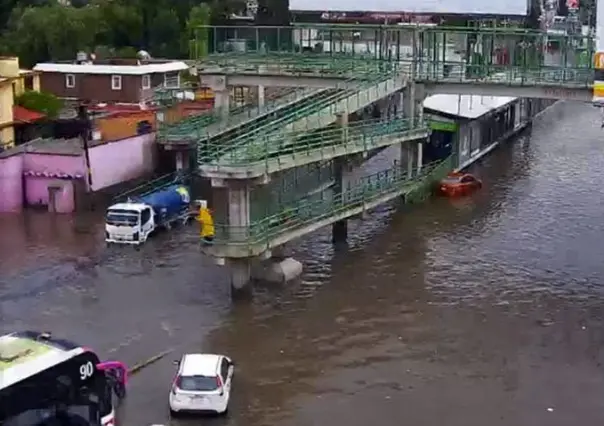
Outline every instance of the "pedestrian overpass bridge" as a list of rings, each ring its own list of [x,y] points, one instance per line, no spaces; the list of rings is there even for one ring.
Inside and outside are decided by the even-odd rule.
[[[313,25],[300,27],[221,27],[201,28],[193,45],[208,52],[194,62],[202,85],[213,89],[216,104],[212,112],[159,126],[160,143],[195,147],[198,174],[211,178],[214,189],[214,216],[216,233],[213,244],[204,246],[205,253],[230,261],[233,285],[240,288],[249,278],[249,258],[268,255],[278,246],[329,224],[345,232],[345,220],[395,198],[419,195],[454,166],[449,159],[424,165],[420,141],[430,134],[422,115],[422,102],[428,94],[447,93],[591,101],[594,79],[592,64],[593,40],[575,36],[553,37],[545,33],[505,29],[462,30],[445,28],[344,26]],[[351,178],[350,170],[391,145],[400,145],[401,156],[387,169],[374,174]],[[241,86],[258,88],[255,102],[233,107],[229,88]],[[397,106],[389,117],[369,118],[359,113],[384,98]],[[169,107],[185,87],[157,89],[157,101]],[[270,96],[265,96],[265,88],[280,88]]]
[[[220,58],[215,58],[214,63],[206,63],[198,68],[202,84],[213,85],[218,78],[232,86],[299,87],[319,88],[354,87],[361,75],[373,75],[386,67],[395,68],[410,80],[425,86],[427,94],[469,94],[489,96],[530,97],[536,98],[577,100],[590,102],[592,98],[594,70],[590,68],[544,66],[539,69],[528,69],[521,66],[499,65],[469,65],[455,62],[436,64],[418,64],[411,61],[367,63],[366,59],[354,59],[334,56],[325,58],[309,56],[291,55],[269,55],[263,58],[255,56],[233,58],[226,55]]]

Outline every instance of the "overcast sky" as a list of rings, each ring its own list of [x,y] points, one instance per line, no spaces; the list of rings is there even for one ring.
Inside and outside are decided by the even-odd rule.
[[[490,14],[513,15],[527,15],[527,0],[373,0],[369,1],[365,0],[290,0],[290,10],[303,11],[319,11],[323,12],[336,11],[343,11],[352,12],[356,11],[377,12],[401,12],[447,14],[451,13],[464,14]]]

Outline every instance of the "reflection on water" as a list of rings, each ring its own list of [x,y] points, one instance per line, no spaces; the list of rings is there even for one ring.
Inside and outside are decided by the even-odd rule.
[[[368,220],[350,223],[348,249],[332,249],[329,230],[320,231],[291,246],[294,256],[304,261],[306,271],[298,282],[285,286],[258,285],[252,301],[231,305],[225,271],[200,255],[194,230],[157,236],[139,251],[130,248],[105,250],[98,218],[79,218],[75,233],[73,219],[34,214],[21,218],[0,216],[3,237],[0,243],[0,309],[3,331],[20,326],[51,329],[93,345],[104,354],[132,363],[167,348],[175,348],[175,358],[183,351],[225,352],[238,362],[230,417],[203,421],[224,425],[400,424],[434,425],[446,420],[447,425],[543,425],[596,424],[604,419],[602,366],[604,265],[600,248],[603,237],[601,184],[604,168],[598,112],[587,105],[563,103],[546,112],[527,133],[473,169],[483,181],[485,189],[464,200],[435,199],[416,207],[381,206]],[[174,370],[169,358],[136,375],[124,411],[126,424],[143,425],[167,420],[167,393]],[[173,424],[200,424],[198,419],[181,419]],[[370,168],[389,161],[387,154]]]

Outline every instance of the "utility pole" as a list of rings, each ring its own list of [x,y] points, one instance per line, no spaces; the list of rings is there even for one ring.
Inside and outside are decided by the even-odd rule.
[[[87,179],[88,189],[90,192],[92,189],[92,180],[90,159],[89,150],[89,144],[91,128],[88,113],[87,106],[87,102],[80,101],[78,105],[78,124],[80,127],[80,136],[82,140],[84,153],[85,157],[86,175]]]

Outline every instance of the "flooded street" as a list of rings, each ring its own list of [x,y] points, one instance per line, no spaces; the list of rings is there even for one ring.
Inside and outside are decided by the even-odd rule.
[[[171,361],[187,350],[227,353],[238,363],[232,402],[228,418],[180,419],[172,425],[304,426],[338,424],[350,426],[411,424],[433,426],[445,422],[448,426],[521,425],[567,426],[575,422],[593,426],[604,421],[604,261],[604,137],[598,110],[586,104],[559,103],[539,117],[531,130],[472,169],[483,181],[484,189],[471,198],[453,201],[438,198],[416,207],[383,206],[366,221],[349,224],[349,248],[333,250],[328,228],[291,246],[306,268],[301,281],[285,286],[256,286],[252,301],[231,304],[226,271],[200,255],[194,229],[157,236],[139,251],[129,248],[104,248],[100,218],[71,219],[34,212],[22,217],[0,216],[0,332],[24,328],[49,330],[92,347],[103,356],[133,364],[170,348],[175,352],[133,377],[121,418],[123,426],[147,426],[153,423],[168,423],[168,394],[174,368]]]

